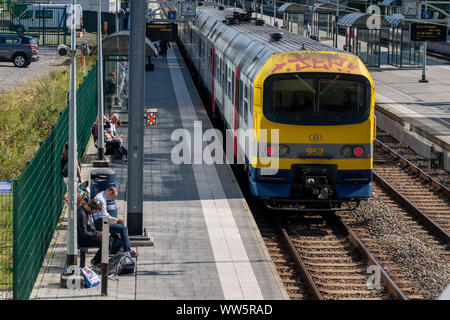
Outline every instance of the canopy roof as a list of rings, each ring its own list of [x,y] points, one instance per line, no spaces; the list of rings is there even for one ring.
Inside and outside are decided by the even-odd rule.
[[[277,8],[277,12],[284,13],[284,12],[289,13],[299,13],[310,12],[311,10],[311,6],[302,4],[290,3],[286,3]],[[316,3],[315,6],[315,12],[335,12],[336,8],[336,5],[331,3]]]
[[[344,16],[338,20],[338,25],[348,26],[360,28],[368,28],[367,20],[371,17],[371,14],[356,12],[358,13],[351,13]],[[389,25],[385,18],[382,16],[380,16],[380,27],[388,27]]]
[[[129,56],[129,37],[130,31],[120,31],[109,35],[102,40],[102,52],[104,56]],[[148,38],[145,38],[146,46],[146,56],[157,56],[157,49]],[[92,54],[97,54],[97,48],[93,49]]]
[[[390,26],[395,27],[404,27],[409,26],[410,22],[406,21],[404,16],[401,14],[392,14],[394,15],[385,17]]]

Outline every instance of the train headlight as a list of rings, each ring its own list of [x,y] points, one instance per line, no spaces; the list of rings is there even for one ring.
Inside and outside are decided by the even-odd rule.
[[[279,147],[279,156],[282,157],[286,157],[290,152],[290,150],[289,146],[282,144]]]
[[[267,147],[267,156],[269,156],[269,157],[273,155],[275,150],[273,146],[269,145]]]
[[[306,184],[311,187],[315,185],[315,179],[310,177],[308,179],[307,177]]]
[[[360,146],[358,146],[354,148],[353,151],[353,155],[357,157],[359,157],[363,155],[364,153],[364,148]]]
[[[349,146],[343,146],[340,151],[343,156],[347,158],[352,156],[353,151],[351,147]]]

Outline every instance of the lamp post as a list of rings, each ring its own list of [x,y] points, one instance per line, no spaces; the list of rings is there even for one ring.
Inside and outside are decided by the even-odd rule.
[[[77,190],[76,186],[77,170],[77,154],[76,149],[77,145],[76,110],[76,42],[75,17],[76,7],[75,9],[76,0],[72,0],[71,43],[71,56],[69,106],[69,140],[68,163],[68,227],[69,235],[67,245],[67,255],[66,266],[71,266],[76,265],[77,255],[77,221],[76,217],[77,207]]]
[[[98,77],[97,86],[97,90],[98,94],[97,97],[98,117],[97,122],[98,120],[98,138],[97,142],[98,152],[98,159],[103,161],[104,157],[104,133],[103,118],[104,112],[103,89],[103,65],[102,48],[101,13],[101,0],[98,0],[97,25],[97,52],[98,56],[97,73],[97,79]]]
[[[127,223],[130,235],[142,235],[143,231],[143,183],[144,169],[143,156],[144,124],[143,120],[145,89],[145,41],[146,25],[145,16],[146,8],[144,0],[136,0],[131,2],[130,48],[129,53],[129,110],[128,167],[127,190]]]

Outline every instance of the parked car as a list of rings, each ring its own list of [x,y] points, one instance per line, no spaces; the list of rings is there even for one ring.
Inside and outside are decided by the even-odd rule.
[[[39,60],[38,51],[38,47],[33,37],[21,35],[7,34],[0,34],[0,62],[13,62],[16,67],[27,67],[31,62]]]
[[[15,17],[12,22],[11,29],[20,34],[27,32],[39,30],[39,31],[46,30],[51,31],[62,30],[66,33],[70,33],[72,12],[72,5],[66,4],[30,4],[25,7],[20,14]],[[81,5],[75,5],[75,26],[77,30],[81,30],[83,22],[83,13]],[[23,7],[23,4],[17,4]]]

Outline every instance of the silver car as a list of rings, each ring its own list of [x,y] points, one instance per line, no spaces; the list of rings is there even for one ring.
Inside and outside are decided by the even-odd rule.
[[[39,60],[38,51],[38,47],[33,37],[23,35],[5,34],[0,34],[0,62],[13,62],[16,67],[27,67],[31,62]]]

